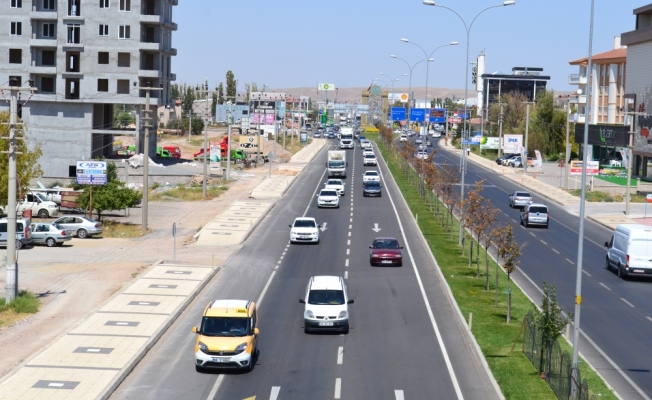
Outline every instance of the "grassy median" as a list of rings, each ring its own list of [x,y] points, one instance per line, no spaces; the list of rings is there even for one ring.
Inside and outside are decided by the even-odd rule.
[[[476,264],[469,268],[467,242],[467,255],[463,256],[457,239],[459,226],[456,220],[452,233],[446,232],[441,222],[432,212],[406,177],[393,157],[378,139],[378,134],[367,134],[368,139],[375,140],[402,194],[406,200],[413,215],[418,215],[418,224],[428,243],[463,315],[467,318],[471,312],[473,316],[472,331],[504,396],[508,399],[557,399],[556,395],[522,351],[522,339],[521,326],[526,314],[535,307],[521,290],[512,283],[511,288],[512,297],[511,324],[506,324],[507,290],[507,275],[499,269],[498,305],[494,307],[496,263],[490,258],[490,291],[485,291],[485,253],[481,250],[480,265],[482,277],[476,278]],[[604,382],[586,363],[580,362],[581,377],[587,380],[591,393],[605,399],[617,399]],[[560,339],[563,350],[570,352],[571,348],[564,340]]]
[[[20,291],[17,297],[7,305],[5,298],[0,298],[0,328],[11,325],[16,322],[21,320],[37,312],[40,307],[40,302],[36,296],[30,292],[26,291]]]

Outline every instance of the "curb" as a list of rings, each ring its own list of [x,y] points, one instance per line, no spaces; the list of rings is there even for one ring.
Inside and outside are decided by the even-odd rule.
[[[435,270],[445,287],[445,291],[452,308],[457,311],[458,321],[465,329],[467,341],[471,344],[476,356],[479,360],[489,377],[490,382],[499,398],[504,400],[505,398],[494,376],[474,335],[468,329],[468,325],[460,309],[458,304],[453,295],[449,285],[444,276],[429,245],[426,240],[421,229],[413,218],[409,219],[415,226],[424,245],[427,249]],[[379,155],[388,171],[392,181],[397,188],[399,188],[380,150]],[[400,197],[405,206],[409,211],[409,205],[402,194],[399,189]]]
[[[165,324],[158,329],[158,330],[132,358],[128,362],[127,366],[121,369],[121,370],[104,389],[97,398],[103,400],[108,399],[119,386],[133,370],[149,351],[157,342],[187,307],[213,278],[222,267],[214,267],[212,272],[208,275],[203,280],[186,299],[183,303],[178,306]],[[151,266],[153,266],[163,263],[161,260]]]
[[[267,215],[275,206],[277,202],[275,200],[274,202],[270,204],[267,208],[259,217],[254,223],[252,223],[250,227],[243,236],[242,240],[237,244],[241,244],[246,241],[251,234],[257,227]]]

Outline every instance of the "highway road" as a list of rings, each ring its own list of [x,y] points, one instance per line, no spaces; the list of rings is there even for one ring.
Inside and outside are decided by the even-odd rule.
[[[455,306],[448,297],[445,285],[404,201],[383,162],[378,168],[363,167],[360,149],[348,150],[349,163],[346,192],[339,209],[317,209],[315,194],[324,184],[326,152],[322,151],[304,171],[237,253],[228,260],[218,275],[176,321],[110,398],[117,399],[245,399],[255,397],[259,399],[489,399],[498,398],[488,372],[472,344]],[[259,304],[260,353],[252,373],[199,373],[195,371],[193,349],[196,337],[190,329],[199,323],[202,310],[211,299],[252,299]],[[315,275],[337,275],[345,277],[354,304],[350,304],[351,326],[349,334],[305,334],[303,330],[303,305],[299,303],[309,278]],[[395,236],[404,247],[404,267],[370,267],[368,245],[378,236]],[[325,226],[319,245],[289,244],[289,225],[297,215],[314,217]],[[363,198],[361,173],[370,169],[380,169],[384,180],[383,197]],[[380,229],[378,233],[372,230],[376,223]]]
[[[612,231],[589,220],[585,220],[585,233],[582,292],[580,353],[589,359],[591,363],[606,380],[624,399],[650,399],[652,395],[652,342],[646,336],[652,329],[652,281],[644,278],[624,280],[606,268],[604,241],[611,239]],[[519,210],[509,208],[508,194],[520,188],[512,181],[471,162],[467,163],[466,193],[473,190],[477,181],[484,180],[483,196],[499,209],[499,221],[513,223],[516,241],[526,245],[523,249],[519,270],[513,275],[516,281],[540,304],[542,282],[547,281],[556,285],[559,304],[567,311],[574,311],[579,218],[569,213],[561,206],[535,193],[531,193],[535,202],[543,202],[548,205],[551,217],[549,230],[542,227],[524,227],[520,225]],[[459,165],[459,155],[446,151],[438,151],[433,162]],[[433,142],[432,154],[442,142]]]

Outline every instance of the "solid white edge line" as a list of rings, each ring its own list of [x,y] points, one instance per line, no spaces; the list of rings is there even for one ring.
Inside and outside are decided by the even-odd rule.
[[[336,399],[340,399],[341,395],[341,378],[336,378],[335,385],[335,389],[334,398]]]
[[[339,365],[341,365],[343,362],[343,346],[340,346],[339,348],[338,346],[337,363]]]
[[[389,199],[391,203],[397,219],[402,237],[412,265],[428,314],[430,320],[436,335],[438,343],[442,352],[448,371],[458,399],[462,399],[464,398],[446,348],[432,310],[430,306],[429,301],[418,270],[415,263],[409,244],[405,235],[405,231],[391,194],[389,190],[386,190]],[[387,187],[381,167],[379,171],[385,187]]]

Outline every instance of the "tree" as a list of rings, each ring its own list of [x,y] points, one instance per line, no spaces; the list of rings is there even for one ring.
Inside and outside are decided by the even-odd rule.
[[[526,107],[527,97],[522,92],[512,92],[501,96],[499,102],[504,103],[503,112],[503,133],[525,132]]]
[[[180,98],[179,84],[171,84],[170,87],[170,98],[175,100]]]
[[[30,150],[28,143],[28,137],[25,130],[22,125],[18,125],[16,129],[16,150],[17,192],[18,196],[27,191],[30,181],[44,174],[38,161],[42,155],[41,147],[38,142]],[[9,139],[0,139],[0,151],[4,152],[0,156],[0,203],[6,206],[8,197],[8,157],[6,152],[9,150]],[[0,137],[4,138],[9,137],[9,124],[10,114],[6,110],[0,113]]]
[[[114,163],[109,162],[107,165],[107,184],[94,186],[92,189],[92,208],[96,211],[99,222],[101,221],[102,213],[109,210],[120,210],[135,205],[142,197],[142,192],[126,187],[125,183],[118,179],[117,168]],[[90,205],[90,196],[91,190],[90,185],[74,185],[75,190],[84,190],[77,198],[77,202],[82,209],[89,209]]]
[[[248,103],[250,99],[251,88],[250,84],[246,83],[244,84],[245,88],[245,102]]]
[[[193,109],[193,105],[196,98],[196,94],[194,88],[188,86],[184,88],[183,105],[183,111],[184,113],[188,113]]]
[[[233,73],[230,69],[226,74],[226,94],[227,98],[234,98],[236,97],[236,93],[237,91],[235,78]]]
[[[217,93],[213,92],[212,94],[211,111],[211,115],[214,119],[215,118],[216,112],[216,107],[218,103],[218,97]]]
[[[505,231],[503,237],[503,241],[499,243],[499,248],[498,252],[502,255],[504,261],[503,266],[507,274],[508,286],[507,296],[508,300],[507,305],[507,317],[506,322],[510,324],[511,318],[511,274],[515,270],[519,263],[519,258],[522,252],[522,247],[514,239],[513,232],[513,228],[511,224],[507,224],[505,227]]]
[[[222,105],[223,104],[225,103],[224,94],[224,86],[222,82],[220,82],[220,83],[218,86],[218,104]]]
[[[556,288],[554,283],[549,287],[547,281],[543,281],[543,295],[541,311],[535,308],[534,310],[536,327],[542,332],[542,344],[545,349],[550,349],[552,343],[560,337],[563,330],[570,322],[574,316],[570,312],[565,318],[562,314],[564,310],[558,304],[556,297]],[[540,372],[543,371],[543,363],[544,357],[541,357],[541,363],[539,367]]]
[[[487,199],[480,212],[482,219],[482,228],[478,237],[478,242],[482,242],[485,248],[485,271],[486,275],[485,280],[485,290],[489,292],[489,262],[488,251],[493,239],[492,238],[499,209],[492,207],[490,200]]]
[[[466,229],[470,230],[472,233],[479,234],[478,230],[482,228],[481,216],[479,213],[484,199],[480,194],[483,187],[483,181],[478,181],[476,184],[475,189],[469,192],[466,199],[463,200],[461,207],[463,210],[460,226],[460,230],[464,231]],[[469,267],[472,267],[473,255],[473,241],[471,236],[469,243]],[[478,264],[477,271],[477,277],[479,278],[480,274]],[[464,253],[464,246],[463,248],[463,255]]]

